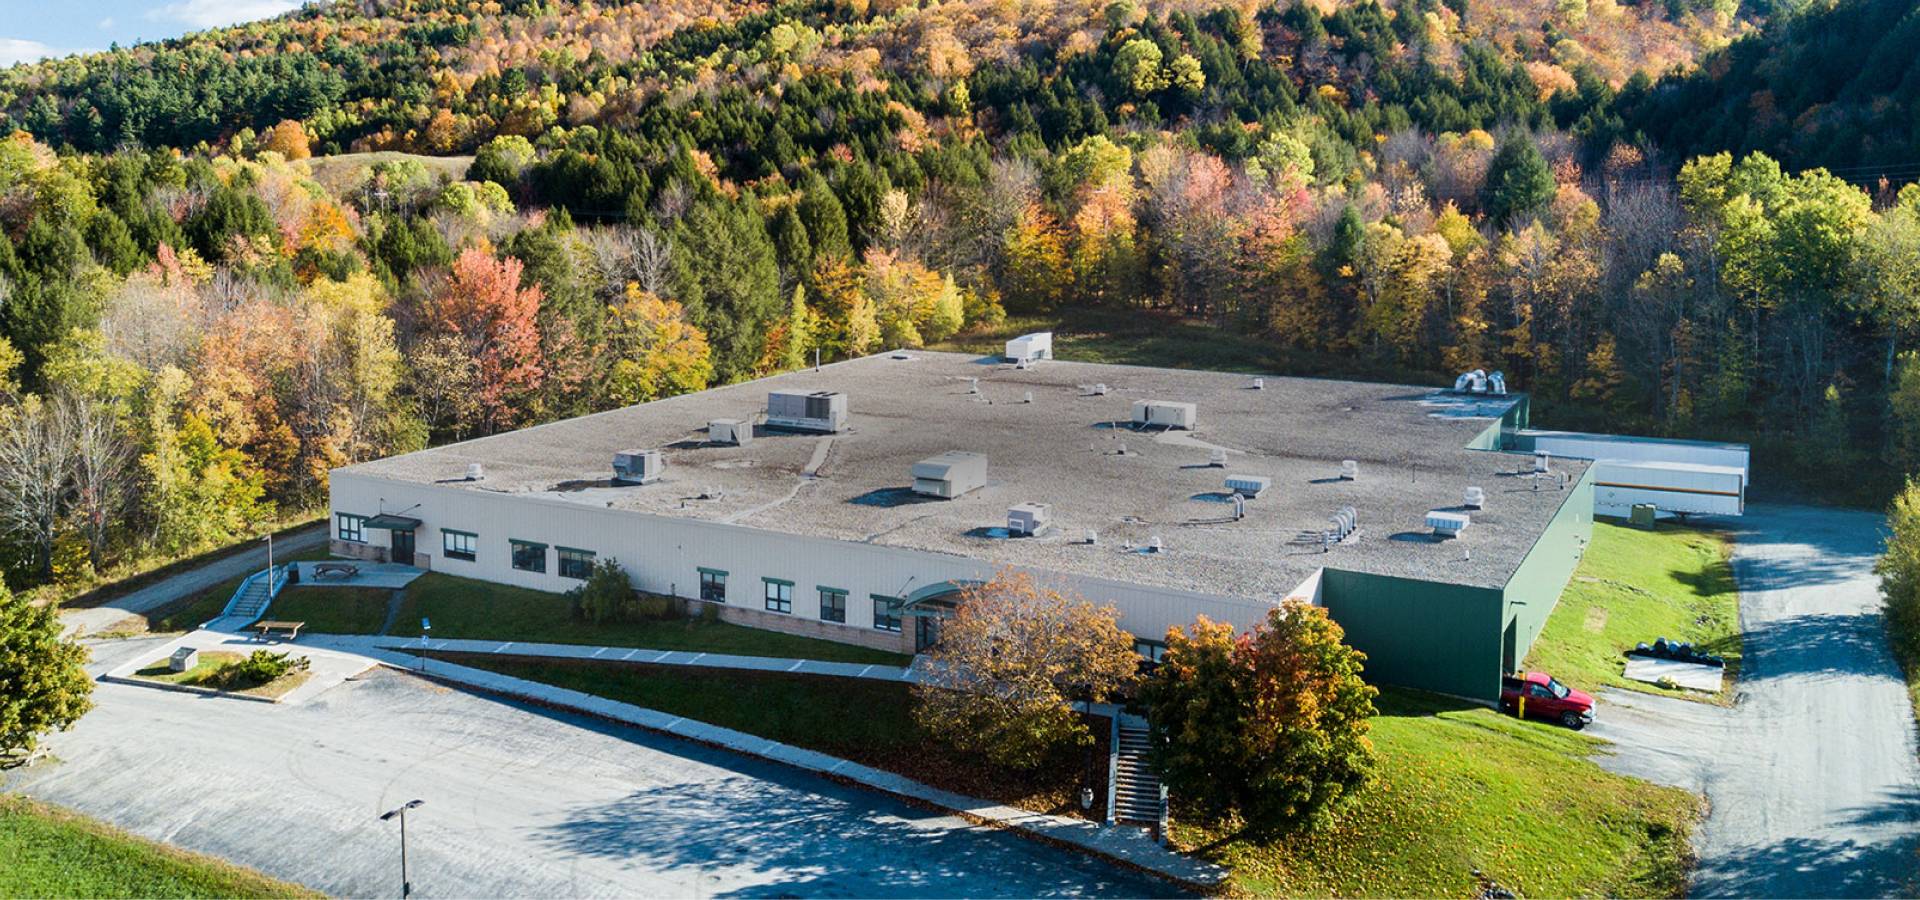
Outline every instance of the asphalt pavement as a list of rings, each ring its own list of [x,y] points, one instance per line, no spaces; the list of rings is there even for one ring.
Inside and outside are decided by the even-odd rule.
[[[159,580],[142,588],[108,601],[97,607],[63,610],[60,615],[65,632],[70,637],[79,638],[105,630],[133,615],[147,612],[225,581],[266,568],[269,548],[262,541],[257,546]],[[290,555],[327,545],[329,534],[325,526],[310,528],[276,539],[273,549],[281,561]]]
[[[1814,897],[1914,896],[1920,893],[1920,759],[1914,717],[1900,670],[1888,647],[1873,563],[1883,540],[1884,518],[1872,513],[1824,508],[1753,505],[1738,523],[1733,568],[1742,593],[1743,669],[1732,709],[1643,694],[1607,691],[1590,734],[1615,742],[1617,754],[1601,759],[1611,769],[1705,793],[1711,810],[1694,841],[1700,859],[1691,890],[1695,896]]]
[[[655,734],[460,691],[390,670],[378,670],[291,707],[179,694],[113,683],[97,685],[97,707],[76,728],[46,741],[57,762],[10,774],[8,788],[68,806],[144,835],[226,858],[337,896],[396,896],[399,892],[399,831],[376,814],[414,798],[427,802],[408,817],[409,857],[416,896],[514,897],[635,896],[1151,896],[1171,893],[1168,884],[1094,859],[780,766]],[[94,668],[103,671],[164,642],[141,639],[96,643]]]

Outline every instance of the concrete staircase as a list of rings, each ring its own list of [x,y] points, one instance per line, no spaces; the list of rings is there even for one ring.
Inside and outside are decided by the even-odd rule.
[[[1119,724],[1114,770],[1112,818],[1116,823],[1152,826],[1156,829],[1163,829],[1166,809],[1166,791],[1160,780],[1150,769],[1148,759],[1151,747],[1148,731],[1144,721],[1128,721],[1131,717],[1124,717]]]
[[[243,628],[262,617],[287,580],[286,568],[280,565],[269,572],[265,571],[257,572],[247,577],[237,589],[219,617],[202,627],[212,626],[217,622],[231,629]]]

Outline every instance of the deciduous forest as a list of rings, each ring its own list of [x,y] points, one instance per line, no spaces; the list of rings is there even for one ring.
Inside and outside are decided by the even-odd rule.
[[[1893,0],[1802,6],[1789,0],[1282,0],[1262,2],[1008,0],[759,2],[536,0],[340,0],[260,23],[0,70],[0,555],[14,584],[83,583],[118,564],[212,546],[321,501],[333,466],[888,348],[924,346],[1034,318],[1195,322],[1272,344],[1308,372],[1449,381],[1467,368],[1501,369],[1554,425],[1754,441],[1774,486],[1878,503],[1920,456],[1920,165],[1912,124],[1920,14]]]

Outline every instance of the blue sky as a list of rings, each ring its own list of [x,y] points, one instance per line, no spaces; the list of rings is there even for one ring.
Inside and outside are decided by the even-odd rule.
[[[115,41],[124,46],[143,40],[165,39],[208,28],[268,17],[300,6],[302,0],[0,0],[0,66],[74,52],[105,49]]]

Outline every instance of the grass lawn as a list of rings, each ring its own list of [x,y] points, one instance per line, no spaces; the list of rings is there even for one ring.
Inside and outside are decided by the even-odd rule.
[[[1078,814],[1077,797],[1083,755],[1074,753],[1032,775],[993,770],[924,735],[912,721],[910,687],[896,682],[631,664],[435,653],[431,657],[588,693],[741,731],[889,770],[952,791],[1058,814]],[[1102,717],[1093,731],[1100,740],[1095,752],[1102,804],[1104,800],[1106,720]]]
[[[219,690],[273,699],[283,696],[309,679],[310,673],[304,669],[295,669],[269,682],[245,684],[222,684],[227,669],[245,659],[242,654],[225,651],[201,651],[195,666],[183,672],[173,672],[164,658],[136,671],[134,676],[147,680],[210,690]]]
[[[219,616],[246,576],[232,578],[143,614],[136,614],[110,628],[103,636],[129,636],[144,633],[161,633],[191,631],[208,621]],[[275,558],[276,563],[330,559],[327,549],[323,547]]]
[[[1526,660],[1527,669],[1548,672],[1570,685],[1587,690],[1607,686],[1730,703],[1741,652],[1737,592],[1729,560],[1733,540],[1726,533],[1667,524],[1647,531],[1605,520],[1595,520],[1593,541]],[[1714,697],[1625,679],[1623,650],[1660,637],[1691,642],[1727,659],[1728,675],[1722,692]]]
[[[742,655],[904,666],[912,660],[907,655],[696,618],[596,625],[573,619],[564,595],[428,572],[410,584],[391,634],[398,636],[419,636],[422,616],[431,620],[433,637],[512,640],[699,651]]]
[[[336,586],[322,587],[301,585],[284,588],[268,610],[269,617],[277,621],[304,621],[308,632],[340,634],[371,634],[376,632],[385,621],[386,611],[392,590],[383,588]]]
[[[221,860],[151,841],[64,809],[19,796],[0,793],[0,896],[62,898],[316,897],[324,895]]]
[[[1608,773],[1586,758],[1599,742],[1557,726],[1528,722],[1418,692],[1384,690],[1372,735],[1380,760],[1377,783],[1322,831],[1260,843],[1175,823],[1174,839],[1231,868],[1233,892],[1267,896],[1475,896],[1485,887],[1474,871],[1522,896],[1681,896],[1685,891],[1689,833],[1701,810],[1699,800],[1687,792]]]

